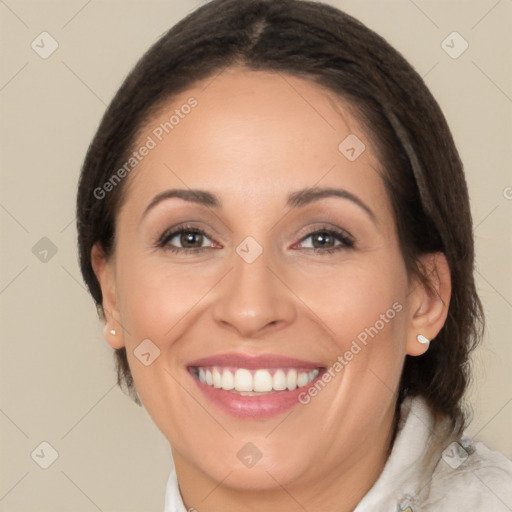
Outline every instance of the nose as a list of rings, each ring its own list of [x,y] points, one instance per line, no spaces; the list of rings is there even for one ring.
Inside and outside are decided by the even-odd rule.
[[[292,293],[284,283],[275,264],[270,267],[265,251],[254,261],[249,263],[237,254],[232,255],[234,267],[220,284],[219,294],[213,308],[213,315],[216,322],[226,328],[236,331],[238,335],[246,338],[257,337],[272,330],[279,330],[293,322],[296,314]]]

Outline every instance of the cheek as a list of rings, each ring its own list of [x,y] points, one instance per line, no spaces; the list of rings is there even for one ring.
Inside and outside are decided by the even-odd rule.
[[[331,359],[325,386],[319,386],[319,400],[312,393],[307,399],[313,415],[321,416],[324,420],[322,431],[326,438],[331,438],[342,444],[337,431],[343,423],[349,432],[357,432],[361,438],[368,434],[368,417],[373,415],[377,424],[390,408],[399,382],[405,354],[405,337],[407,322],[406,298],[407,294],[407,276],[399,255],[372,259],[362,264],[347,264],[337,272],[316,280],[316,286],[303,289],[304,300],[328,329]],[[346,418],[346,410],[350,410],[350,420]],[[330,404],[329,409],[324,408],[326,403]]]
[[[315,286],[309,285],[302,290],[301,296],[326,327],[329,340],[325,347],[331,355],[331,373],[338,384],[330,387],[326,394],[333,405],[338,404],[337,411],[345,411],[347,402],[355,400],[377,410],[388,400],[398,385],[405,354],[407,315],[406,311],[407,275],[399,253],[347,262],[329,275],[316,275]],[[353,403],[355,417],[355,412],[360,405]],[[360,412],[364,415],[368,412],[362,407]],[[334,425],[338,420],[332,419]]]
[[[349,261],[328,273],[318,272],[302,284],[299,293],[304,302],[309,305],[321,321],[340,351],[348,350],[353,340],[359,341],[361,346],[370,346],[369,341],[378,337],[383,346],[385,337],[391,344],[395,340],[399,345],[399,333],[403,331],[407,280],[405,270],[402,264],[397,264],[402,258],[384,257],[380,258],[368,258],[364,261],[360,260]]]
[[[140,258],[137,262],[135,257],[130,259],[126,258],[120,263],[119,286],[118,285],[121,315],[129,334],[126,343],[132,345],[141,341],[140,338],[150,338],[162,349],[166,348],[164,344],[172,343],[180,329],[180,323],[199,303],[202,297],[206,295],[218,278],[216,272],[210,268],[201,268],[188,265],[171,265],[163,258]]]
[[[184,355],[179,345],[183,333],[190,328],[190,322],[202,305],[201,300],[218,280],[217,273],[211,270],[192,269],[187,265],[171,265],[162,257],[150,257],[135,253],[119,252],[118,267],[117,284],[119,307],[125,333],[124,339],[130,368],[138,394],[154,421],[164,429],[173,429],[173,418],[183,413],[190,404],[183,400],[183,389],[179,386],[183,376],[179,373],[185,364]],[[150,353],[148,365],[144,364],[144,357],[140,358],[141,353]],[[143,346],[147,348],[143,351],[138,348]]]

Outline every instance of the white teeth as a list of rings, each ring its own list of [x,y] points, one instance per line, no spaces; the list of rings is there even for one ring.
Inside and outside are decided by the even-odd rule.
[[[235,390],[240,392],[249,391],[253,391],[253,379],[251,374],[249,370],[240,368],[236,370],[234,381],[235,386]]]
[[[300,372],[299,374],[298,372],[297,383],[297,387],[302,387],[308,383],[309,379],[308,373],[304,372]]]
[[[228,370],[224,370],[223,374],[222,375],[221,385],[222,389],[226,390],[230,390],[234,389],[235,386],[233,373],[232,372]]]
[[[260,370],[255,371],[254,379],[253,390],[257,392],[267,392],[272,390],[273,386],[273,379],[270,373],[266,370]]]
[[[256,395],[260,393],[266,393],[274,391],[294,390],[305,386],[317,377],[319,373],[318,369],[313,370],[306,372],[288,368],[275,370],[272,376],[272,370],[263,369],[259,369],[251,371],[243,368],[239,368],[234,372],[226,368],[212,367],[214,368],[199,368],[197,374],[198,379],[203,383],[216,388],[228,391],[235,391],[244,395]]]
[[[296,389],[297,385],[297,374],[296,370],[292,370],[288,372],[287,377],[287,389],[291,391]]]
[[[220,373],[218,369],[216,368],[214,368],[212,372],[213,384],[214,387],[217,388],[221,388],[222,384],[222,378]]]
[[[274,390],[279,391],[285,390],[287,387],[287,382],[286,375],[283,370],[279,369],[275,372],[275,373],[273,377],[273,382],[272,386]]]

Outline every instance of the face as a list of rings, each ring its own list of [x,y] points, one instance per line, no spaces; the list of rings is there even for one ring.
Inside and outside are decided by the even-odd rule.
[[[255,489],[305,485],[315,479],[332,478],[388,449],[400,374],[412,333],[411,321],[417,307],[399,246],[391,207],[381,176],[381,165],[372,142],[345,101],[317,85],[291,76],[233,68],[176,96],[147,125],[135,147],[148,147],[128,177],[125,199],[117,217],[115,253],[106,261],[93,251],[109,321],[119,334],[106,337],[113,347],[125,346],[139,397],[171,445],[178,469],[220,482],[228,476],[232,488]]]

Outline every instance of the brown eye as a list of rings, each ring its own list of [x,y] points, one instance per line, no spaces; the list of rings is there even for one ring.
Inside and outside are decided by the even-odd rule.
[[[335,245],[336,241],[335,237],[332,234],[324,232],[318,232],[311,236],[312,242],[313,247],[317,248],[332,247]]]
[[[196,228],[191,228],[183,227],[179,229],[175,229],[171,232],[163,235],[158,243],[158,246],[167,250],[174,252],[196,252],[215,247],[214,244],[208,236],[203,231]]]
[[[312,250],[316,252],[323,252],[327,253],[354,247],[354,238],[346,232],[323,229],[321,230],[316,230],[303,238],[300,243],[301,248]]]
[[[203,234],[197,232],[183,231],[179,236],[180,244],[185,248],[194,248],[201,247],[203,242],[204,237]]]

